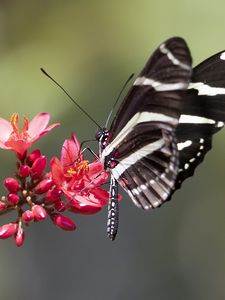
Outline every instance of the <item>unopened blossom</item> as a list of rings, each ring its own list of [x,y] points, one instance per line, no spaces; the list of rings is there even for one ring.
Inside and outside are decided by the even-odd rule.
[[[24,222],[28,223],[33,221],[34,220],[34,216],[33,211],[29,210],[25,210],[27,211],[24,211],[22,215],[22,220],[23,218]]]
[[[9,223],[7,224],[6,224],[2,226],[0,226],[0,239],[6,239],[10,237],[16,233],[18,228],[18,224],[14,223]]]
[[[46,219],[47,215],[46,211],[42,206],[38,205],[34,205],[32,208],[32,210],[34,217],[37,221],[40,221]]]
[[[31,171],[30,167],[27,165],[21,165],[19,169],[19,175],[22,177],[28,177],[30,175]]]
[[[76,226],[74,222],[69,218],[65,216],[57,214],[53,214],[52,217],[53,220],[56,225],[62,229],[68,231],[75,230],[76,228]]]
[[[14,178],[6,178],[4,181],[4,185],[7,190],[11,192],[15,192],[19,191],[20,187],[20,185],[18,181]]]
[[[15,236],[14,236],[17,247],[19,247],[23,245],[24,241],[25,233],[24,235],[24,230],[23,228],[19,226],[19,227],[16,233],[15,232]]]
[[[7,199],[9,203],[14,205],[18,203],[20,198],[19,198],[18,194],[14,193],[9,193],[7,197]]]
[[[34,161],[31,168],[31,175],[33,178],[37,178],[41,177],[41,176],[45,170],[47,163],[47,158],[43,155],[41,156],[34,160]]]
[[[2,202],[0,202],[0,212],[5,210],[7,207],[6,203]]]

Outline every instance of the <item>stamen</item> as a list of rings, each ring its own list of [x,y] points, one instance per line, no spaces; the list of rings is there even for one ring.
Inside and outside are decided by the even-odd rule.
[[[13,128],[13,133],[17,135],[17,137],[19,137],[19,133],[18,122],[18,115],[17,113],[13,113],[10,119],[10,122]]]

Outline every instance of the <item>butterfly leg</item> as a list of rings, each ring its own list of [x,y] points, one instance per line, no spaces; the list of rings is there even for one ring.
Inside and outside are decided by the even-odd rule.
[[[119,212],[118,193],[118,183],[115,178],[111,174],[110,187],[110,194],[108,206],[108,212],[107,227],[107,231],[108,237],[112,240],[114,240],[116,236],[118,230],[119,216]]]
[[[87,147],[83,149],[80,151],[80,154],[82,154],[86,151],[90,151],[88,152],[91,153],[95,158],[95,159],[99,160],[99,157],[91,148]]]

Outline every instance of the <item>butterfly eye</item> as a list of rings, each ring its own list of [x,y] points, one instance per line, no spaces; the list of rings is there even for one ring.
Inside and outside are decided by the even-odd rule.
[[[104,130],[100,128],[96,131],[95,138],[98,142],[104,134]]]

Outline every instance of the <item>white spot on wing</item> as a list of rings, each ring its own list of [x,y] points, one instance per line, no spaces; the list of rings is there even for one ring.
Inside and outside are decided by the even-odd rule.
[[[139,195],[140,194],[138,190],[139,189],[134,188],[133,190],[132,188],[132,193],[137,194],[135,195]]]
[[[145,205],[144,208],[145,210],[149,210],[151,207],[152,206]]]
[[[189,168],[189,164],[187,163],[184,165],[184,169],[187,170]]]
[[[225,60],[225,52],[223,52],[222,54],[221,52],[220,58],[221,60]]]
[[[224,123],[221,121],[220,121],[216,124],[217,125],[215,126],[219,128],[224,126]]]
[[[187,141],[179,143],[177,145],[178,150],[180,151],[187,147],[189,147],[192,143],[192,141],[191,140],[187,140]]]
[[[152,204],[154,208],[158,207],[160,204],[160,202],[158,201],[156,201]],[[164,195],[163,194],[163,196],[164,196]],[[166,196],[167,196],[167,195],[166,194]]]
[[[146,190],[147,188],[147,186],[143,184],[141,185],[140,186],[141,191],[142,190]]]

